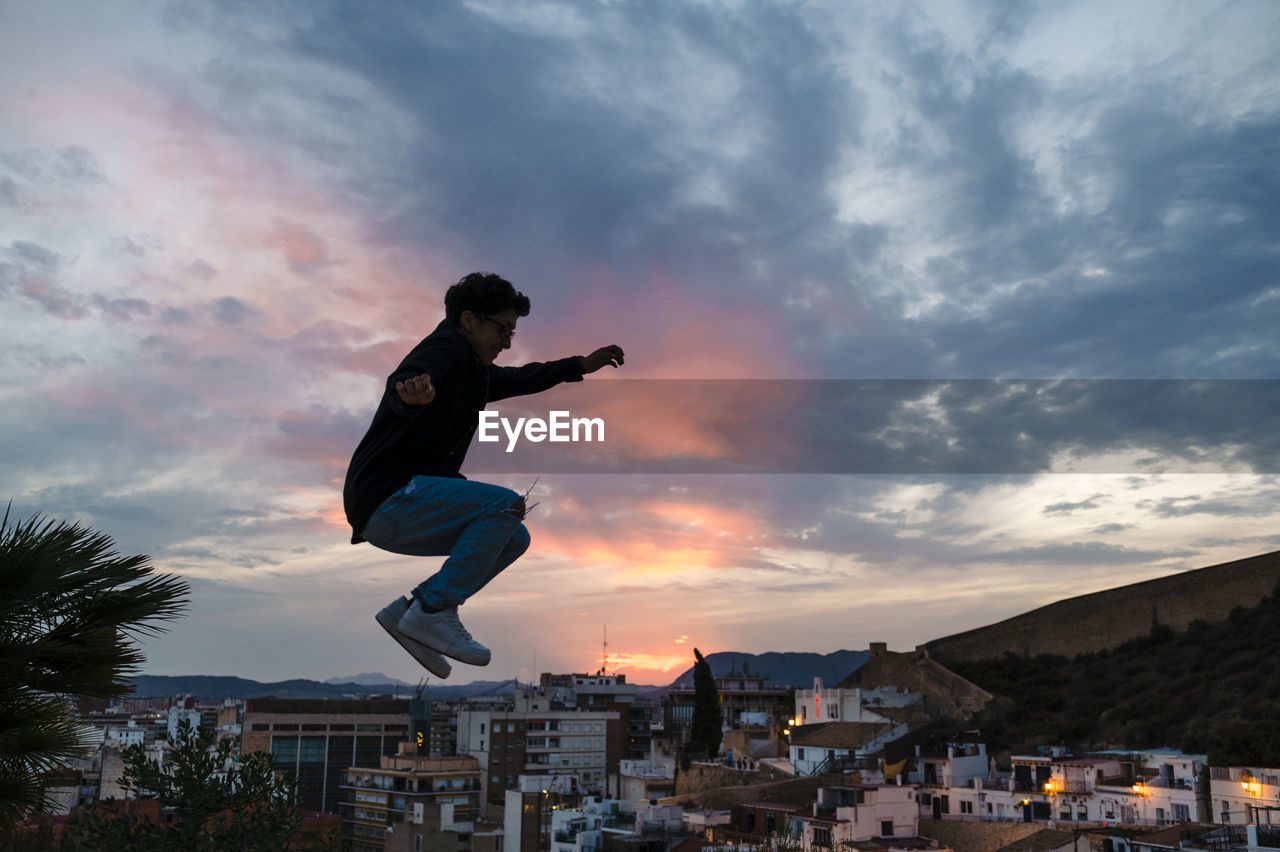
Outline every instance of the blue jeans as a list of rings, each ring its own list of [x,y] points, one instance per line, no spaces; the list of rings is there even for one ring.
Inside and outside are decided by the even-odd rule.
[[[417,476],[378,506],[361,535],[380,549],[409,556],[448,556],[439,571],[413,589],[413,596],[426,607],[445,608],[459,606],[522,555],[530,545],[530,536],[521,519],[507,511],[521,498],[518,493],[496,485],[445,477]]]

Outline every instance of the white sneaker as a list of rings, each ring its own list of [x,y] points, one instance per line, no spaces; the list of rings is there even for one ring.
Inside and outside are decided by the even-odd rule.
[[[416,599],[398,624],[399,632],[447,656],[471,665],[482,666],[489,664],[491,656],[489,649],[474,640],[460,622],[456,607],[433,613],[427,613]]]
[[[430,672],[440,678],[447,678],[451,672],[451,666],[445,658],[435,651],[401,632],[398,627],[398,623],[410,606],[409,598],[400,597],[376,614],[375,619],[396,641]]]

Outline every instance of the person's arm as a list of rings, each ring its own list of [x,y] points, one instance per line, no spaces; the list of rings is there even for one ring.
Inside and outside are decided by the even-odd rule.
[[[493,366],[491,370],[488,401],[496,401],[515,396],[537,393],[566,381],[581,381],[584,375],[600,369],[607,364],[617,366],[623,362],[624,356],[623,350],[614,344],[596,350],[588,356],[573,356],[549,362],[536,362],[517,367]]]
[[[385,398],[394,412],[402,416],[416,416],[435,400],[438,390],[456,373],[455,364],[456,358],[447,346],[443,346],[428,338],[412,351],[388,378],[385,390]]]

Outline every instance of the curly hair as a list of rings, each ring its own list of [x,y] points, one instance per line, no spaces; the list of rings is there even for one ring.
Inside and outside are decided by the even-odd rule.
[[[491,315],[513,308],[519,317],[526,317],[530,311],[530,299],[515,289],[510,282],[493,273],[475,272],[465,276],[447,290],[445,296],[446,321],[455,328],[460,326],[462,313],[467,310],[480,314]]]

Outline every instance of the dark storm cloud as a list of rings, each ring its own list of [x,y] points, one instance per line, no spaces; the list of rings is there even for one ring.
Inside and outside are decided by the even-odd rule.
[[[435,3],[405,15],[381,5],[376,12],[343,10],[319,16],[295,33],[292,48],[360,73],[422,126],[407,160],[390,228],[409,244],[444,241],[495,268],[517,268],[527,277],[564,277],[559,257],[570,255],[577,264],[606,263],[629,279],[658,264],[697,278],[711,299],[718,291],[741,298],[750,258],[743,247],[809,252],[813,263],[840,265],[816,245],[828,237],[808,230],[833,212],[825,186],[837,161],[838,144],[856,134],[857,105],[816,43],[809,23],[787,11],[763,8],[750,15],[676,5],[631,4],[580,10],[592,34],[581,40],[504,24],[459,6]]]
[[[1280,299],[1263,299],[1275,278],[1280,179],[1274,167],[1280,123],[1263,111],[1234,122],[1190,120],[1179,84],[1157,68],[1138,68],[1129,82],[1046,82],[977,50],[973,55],[904,15],[862,22],[881,33],[887,64],[874,79],[843,79],[836,70],[861,49],[844,43],[817,13],[757,6],[731,10],[654,3],[567,9],[564,27],[500,21],[457,4],[355,10],[337,5],[304,18],[280,46],[358,73],[421,127],[402,165],[401,186],[369,186],[368,205],[398,211],[384,224],[405,243],[444,242],[458,255],[531,277],[565,277],[561,257],[607,265],[624,282],[659,264],[710,302],[725,298],[785,317],[784,303],[806,289],[863,317],[852,326],[845,311],[798,315],[796,350],[825,375],[1222,376],[1275,375],[1280,353],[1265,343],[1280,311]],[[924,121],[923,125],[898,124],[891,157],[879,165],[939,191],[937,221],[919,239],[955,247],[929,260],[921,286],[939,294],[940,305],[913,320],[900,259],[884,251],[895,225],[840,222],[830,191],[844,152],[866,144],[865,119],[873,86]],[[1060,145],[1061,176],[1046,176],[1015,139],[1040,112],[1060,110],[1069,124],[1085,104],[1102,104],[1095,128]],[[993,8],[976,29],[987,42],[1007,41],[1029,18]],[[1100,210],[1063,200],[1096,185],[1105,202]],[[559,290],[543,299],[556,308],[568,295]]]
[[[1268,488],[1248,497],[1226,498],[1197,496],[1164,499],[1157,501],[1148,501],[1138,505],[1148,509],[1158,518],[1175,518],[1196,515],[1205,515],[1227,517],[1263,517],[1273,514],[1275,510],[1276,489]]]
[[[93,304],[104,314],[114,319],[123,320],[128,320],[136,316],[149,316],[152,312],[152,306],[147,300],[136,298],[109,298],[97,293],[92,299]]]
[[[25,182],[38,185],[87,186],[102,183],[105,179],[105,174],[93,153],[84,147],[74,145],[61,148],[28,148],[4,151],[0,151],[0,166]]]
[[[1068,515],[1083,510],[1090,510],[1098,508],[1099,504],[1097,500],[1106,495],[1095,495],[1086,500],[1071,502],[1060,502],[1046,506],[1041,510],[1043,515]]]
[[[1108,544],[1096,541],[1079,541],[1062,544],[1037,545],[997,551],[988,551],[969,554],[972,561],[1023,564],[1086,564],[1131,565],[1176,559],[1184,559],[1198,555],[1196,551],[1183,549],[1153,551]]]
[[[1133,528],[1134,524],[1112,523],[1097,526],[1090,530],[1091,534],[1096,535],[1108,535],[1120,533]]]
[[[62,319],[82,319],[88,313],[78,297],[57,281],[62,265],[62,257],[41,245],[25,241],[14,241],[6,248],[0,249],[0,299],[21,303],[33,303],[52,316]]]
[[[18,208],[20,204],[17,185],[10,177],[0,178],[0,207]]]
[[[239,325],[244,323],[256,314],[256,310],[243,301],[233,296],[225,296],[212,301],[211,306],[214,317],[220,322],[230,325]]]

